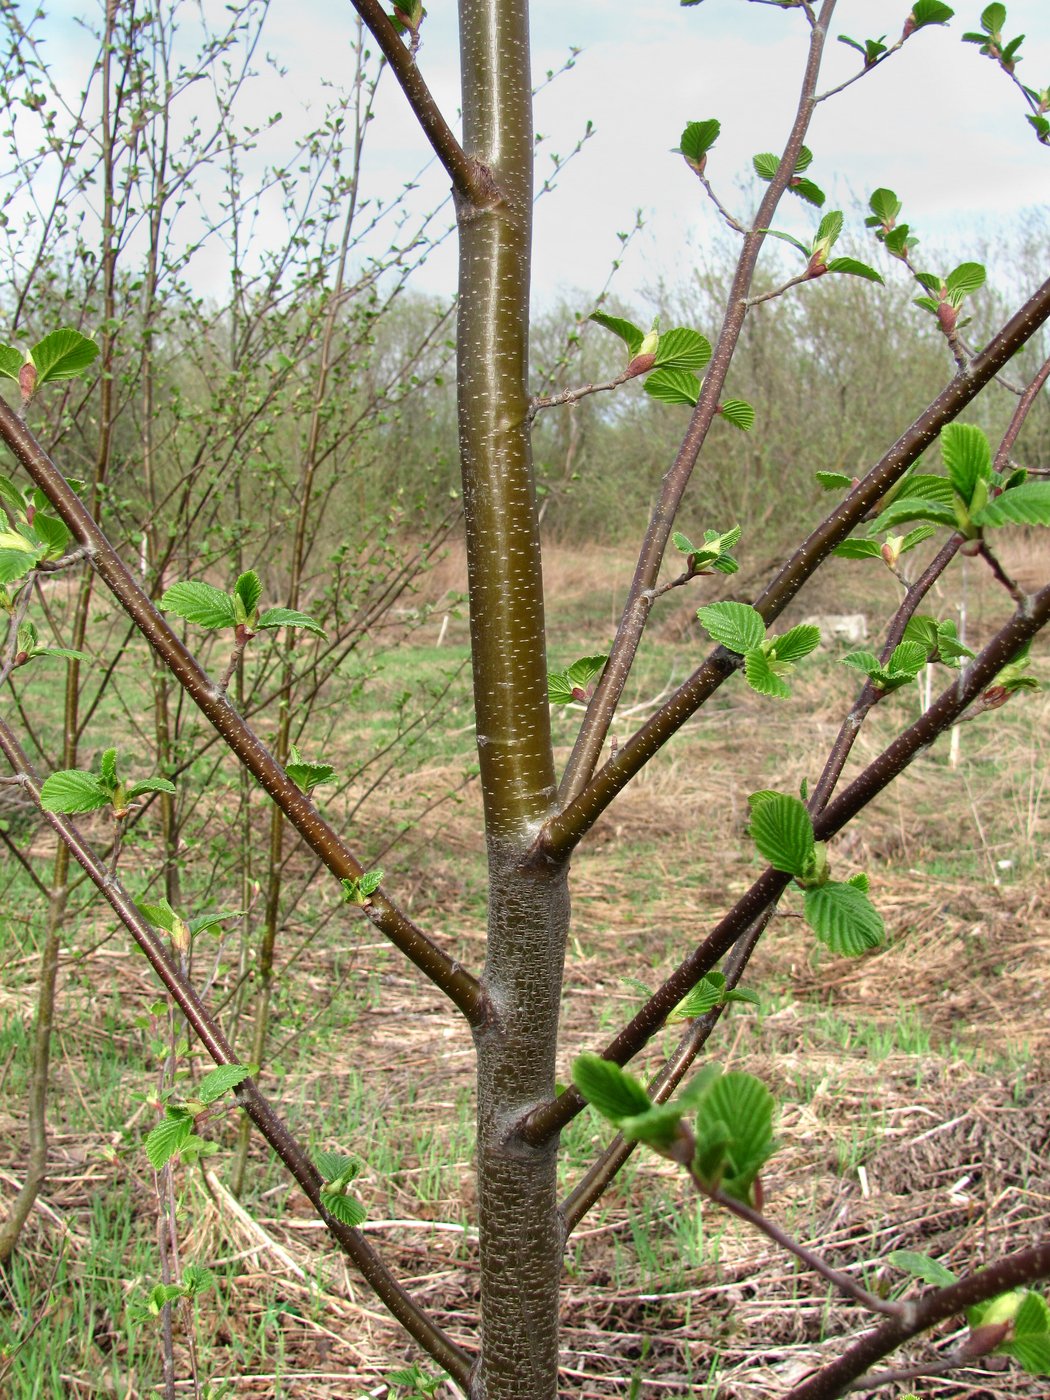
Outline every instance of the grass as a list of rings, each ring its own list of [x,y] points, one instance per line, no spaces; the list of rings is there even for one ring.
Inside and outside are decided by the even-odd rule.
[[[1046,699],[1036,696],[963,729],[959,770],[935,747],[830,851],[835,875],[866,869],[889,932],[888,947],[856,963],[828,957],[796,919],[777,919],[747,975],[761,1011],[736,1010],[723,1022],[712,1055],[765,1078],[783,1105],[766,1190],[772,1213],[843,1266],[907,1244],[964,1267],[978,1230],[988,1252],[1043,1230],[1048,1184],[1036,1144],[1046,1110],[1046,954],[1049,932]],[[472,1051],[461,1026],[287,842],[273,1063],[262,1081],[311,1145],[355,1152],[365,1163],[358,1187],[384,1257],[463,1336],[475,1328]],[[152,1394],[160,1373],[156,1329],[129,1321],[126,1302],[157,1279],[156,1196],[141,1144],[153,1121],[158,1057],[144,1019],[157,988],[106,911],[79,896],[63,962],[52,1093],[52,1175],[9,1275],[0,1322],[0,1392],[11,1395]],[[745,832],[747,792],[764,785],[791,792],[820,763],[810,735],[827,744],[853,683],[831,656],[795,679],[796,703],[772,706],[730,682],[590,833],[574,860],[574,927],[568,955],[560,1075],[580,1050],[601,1045],[641,1000],[632,978],[654,987],[759,869]],[[694,1200],[668,1163],[636,1153],[570,1242],[566,1264],[564,1355],[569,1395],[757,1399],[776,1395],[791,1364],[814,1358],[856,1318],[741,1226]],[[473,766],[465,620],[453,618],[439,647],[435,618],[346,671],[346,702],[320,711],[318,746],[350,780],[317,796],[365,852],[378,851],[406,907],[472,967],[483,961],[484,877]],[[216,1269],[218,1288],[202,1300],[195,1325],[203,1375],[229,1378],[233,1395],[382,1395],[382,1376],[406,1359],[405,1343],[343,1266],[268,1153],[254,1147],[246,1203],[263,1235],[251,1234],[195,1169],[178,1169],[182,1257]],[[41,900],[22,870],[8,861],[0,875],[10,916],[0,928],[0,1183],[6,1195],[24,1163],[26,1078]],[[250,910],[225,944],[210,944],[197,969],[218,963],[213,998],[231,989],[259,932],[259,908],[235,881],[236,789],[225,766],[220,810],[198,809],[187,831],[186,896]],[[559,666],[608,644],[612,594],[626,561],[577,553],[548,559],[548,585],[561,599],[552,616],[552,659]],[[680,600],[671,594],[625,698],[635,726],[671,677],[682,678],[704,651]],[[586,1112],[562,1135],[561,1184],[570,1190],[608,1133]],[[132,889],[147,887],[155,865],[155,815],[147,814],[124,867]],[[860,764],[915,705],[910,692],[875,713],[857,745]],[[222,1181],[236,1124],[220,1118],[209,1129],[222,1150],[207,1165]],[[409,772],[368,791],[387,760],[370,757],[393,743]],[[559,753],[567,752],[579,715],[568,708],[553,715]],[[1002,1372],[981,1382],[980,1395],[1030,1394]],[[675,1042],[667,1029],[641,1061],[643,1073]],[[23,836],[46,873],[47,836]],[[971,589],[971,618],[986,627],[983,597]],[[117,706],[93,727],[122,723]],[[248,999],[236,1035],[246,1043]]]

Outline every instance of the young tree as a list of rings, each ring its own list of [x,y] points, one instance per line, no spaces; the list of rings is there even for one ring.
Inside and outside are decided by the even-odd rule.
[[[748,429],[754,411],[724,391],[743,325],[765,303],[825,277],[882,280],[873,267],[833,252],[843,216],[824,212],[809,240],[788,239],[804,257],[799,274],[759,293],[754,277],[781,199],[790,191],[820,208],[825,197],[808,176],[807,129],[817,103],[833,98],[819,76],[836,0],[777,0],[809,34],[796,114],[780,155],[754,158],[765,193],[747,219],[728,211],[712,185],[717,120],[690,121],[680,137],[681,155],[741,241],[720,330],[711,345],[694,329],[649,330],[601,313],[598,321],[627,344],[627,366],[613,383],[529,394],[529,274],[533,157],[527,0],[460,0],[463,132],[459,140],[432,97],[416,58],[426,15],[417,0],[386,11],[378,0],[353,0],[453,183],[460,237],[457,373],[477,743],[489,874],[486,963],[468,970],[406,914],[378,871],[368,870],[313,806],[300,764],[280,762],[254,735],[239,704],[182,643],[164,613],[230,628],[242,650],[270,621],[258,613],[258,579],[246,570],[230,594],[202,584],[152,602],[18,411],[0,405],[0,435],[75,540],[75,551],[119,601],[165,667],[356,905],[462,1014],[477,1054],[477,1151],[481,1332],[470,1350],[456,1342],[400,1286],[356,1226],[361,1210],[347,1193],[354,1162],[329,1152],[314,1162],[254,1082],[217,1019],[125,889],[71,821],[83,800],[123,815],[137,790],[120,779],[110,750],[97,773],[58,771],[42,782],[6,720],[0,741],[15,776],[140,945],[194,1033],[219,1067],[184,1104],[173,1104],[149,1141],[155,1165],[195,1142],[194,1123],[230,1089],[388,1308],[472,1400],[541,1400],[558,1395],[558,1293],[566,1239],[640,1140],[678,1162],[700,1193],[753,1223],[880,1321],[788,1394],[795,1400],[840,1395],[905,1340],[966,1309],[972,1327],[955,1364],[1000,1348],[1034,1371],[1050,1370],[1048,1308],[1027,1285],[1050,1275],[1050,1238],[957,1280],[932,1261],[910,1263],[931,1288],[915,1297],[880,1299],[788,1238],[764,1213],[760,1170],[773,1149],[770,1093],[754,1078],[707,1065],[673,1104],[668,1101],[709,1039],[785,889],[798,884],[814,934],[838,954],[860,954],[880,941],[883,928],[862,876],[832,880],[825,845],[932,742],[963,716],[994,709],[1026,684],[1025,651],[1050,618],[1050,581],[1029,593],[1006,574],[994,547],[1000,528],[1050,525],[1050,482],[1030,480],[1011,455],[1026,417],[1050,374],[1048,360],[1019,383],[1009,427],[993,451],[980,428],[954,422],[1038,333],[1050,314],[1050,282],[1042,284],[979,350],[967,344],[960,309],[985,276],[974,262],[941,274],[922,268],[892,191],[874,192],[869,223],[888,254],[919,282],[920,302],[943,334],[952,372],[942,390],[860,478],[824,473],[837,501],[749,605],[731,597],[700,609],[700,622],[715,644],[690,675],[623,744],[605,746],[656,599],[706,573],[732,575],[739,531],[716,519],[699,543],[674,530],[684,494],[717,419]],[[577,1060],[574,1085],[559,1091],[554,1079],[563,970],[570,928],[569,861],[581,838],[627,785],[724,683],[746,683],[774,703],[790,694],[785,677],[818,643],[814,626],[772,633],[774,621],[834,552],[896,564],[931,539],[937,547],[905,590],[880,652],[852,655],[863,682],[815,784],[802,794],[752,793],[750,834],[768,866],[599,1055]],[[688,426],[660,487],[611,652],[549,675],[531,434],[536,415],[639,377],[653,398],[692,407]],[[973,656],[946,623],[918,608],[959,552],[982,559],[1011,602],[992,639]],[[945,690],[840,791],[837,787],[852,745],[870,710],[934,659],[952,672]],[[557,1199],[558,1135],[589,1100],[622,1130],[565,1201]],[[934,42],[953,12],[935,0],[916,0],[895,42],[848,40],[861,54],[856,81],[889,61],[906,42]],[[680,1042],[648,1088],[621,1071],[674,1012],[687,1023]],[[1004,37],[1004,7],[991,5],[973,37],[1015,82],[1019,44]],[[559,775],[551,742],[550,701],[587,704],[569,761]],[[14,623],[29,606],[44,526],[8,501],[12,530],[37,551],[24,573]],[[35,351],[32,367],[4,362],[29,405],[50,374]],[[1047,94],[1020,85],[1036,138],[1047,140]],[[670,580],[660,582],[669,545],[681,556]],[[19,662],[28,651],[15,629],[8,654]],[[190,927],[170,919],[176,950]]]

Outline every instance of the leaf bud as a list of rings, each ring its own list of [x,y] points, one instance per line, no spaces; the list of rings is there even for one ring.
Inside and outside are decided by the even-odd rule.
[[[955,331],[958,314],[958,310],[948,300],[943,300],[938,303],[937,316],[939,324],[946,335],[950,335]]]
[[[998,708],[1005,704],[1010,695],[1007,688],[1001,684],[990,687],[981,695],[982,709],[986,710]]]
[[[881,546],[880,551],[882,559],[889,568],[894,568],[899,560],[902,542],[902,536],[889,536]]]
[[[23,405],[28,404],[35,391],[37,379],[37,370],[34,364],[28,361],[21,366],[18,376],[18,380]]]
[[[627,374],[633,377],[644,374],[654,367],[656,357],[654,353],[644,353],[640,352],[628,363]]]

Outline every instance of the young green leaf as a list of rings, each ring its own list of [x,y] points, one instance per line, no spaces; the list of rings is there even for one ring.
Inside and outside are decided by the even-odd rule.
[[[194,1118],[189,1112],[183,1109],[168,1107],[165,1116],[152,1130],[146,1138],[145,1147],[148,1159],[155,1170],[159,1170],[186,1145],[193,1132]]]
[[[100,352],[97,344],[74,329],[64,328],[51,333],[35,345],[30,352],[30,358],[36,369],[36,388],[47,382],[68,380],[79,376],[89,368]]]
[[[18,382],[20,372],[25,361],[23,354],[14,347],[4,344],[0,348],[0,376],[6,377]]]
[[[743,655],[754,650],[760,646],[765,637],[765,625],[759,613],[750,605],[734,601],[726,601],[701,607],[697,613],[698,620],[715,641],[735,653]]]
[[[851,489],[856,483],[855,478],[845,473],[834,471],[820,470],[815,473],[816,481],[826,490]]]
[[[641,1083],[618,1065],[593,1054],[583,1054],[575,1059],[572,1069],[573,1081],[585,1099],[602,1115],[618,1126],[621,1120],[646,1113],[653,1106]]]
[[[195,1097],[203,1104],[210,1104],[249,1077],[250,1071],[246,1066],[235,1064],[225,1064],[217,1067],[204,1077],[196,1089]]]
[[[169,780],[155,777],[140,780],[129,786],[126,792],[126,797],[129,802],[146,793],[159,792],[174,794],[176,790],[175,785]]]
[[[772,1131],[773,1097],[764,1084],[752,1075],[739,1071],[729,1071],[712,1080],[698,1103],[695,1120],[696,1152],[692,1166],[700,1180],[711,1189],[719,1188],[735,1199],[751,1202],[755,1178],[776,1147]]]
[[[185,581],[172,584],[165,592],[159,602],[160,611],[173,613],[189,622],[210,629],[234,627],[237,621],[233,601],[230,595],[202,581]]]
[[[111,800],[111,792],[95,774],[80,770],[61,770],[50,775],[41,786],[41,806],[43,810],[66,814],[78,814],[100,809],[109,805]]]
[[[908,1250],[894,1250],[886,1256],[889,1263],[916,1278],[932,1286],[945,1287],[957,1282],[959,1277],[928,1255]]]
[[[711,358],[712,348],[709,341],[700,333],[684,328],[677,328],[660,335],[655,354],[654,368],[688,370],[700,373],[705,369]]]
[[[1050,482],[1040,481],[1024,483],[1008,490],[988,502],[973,513],[973,521],[976,526],[1015,524],[1038,526],[1050,526]]]
[[[771,659],[781,662],[794,662],[803,658],[816,649],[819,644],[821,634],[818,626],[810,624],[799,624],[785,633],[772,639]]]
[[[358,1226],[367,1218],[367,1211],[356,1199],[344,1193],[330,1192],[322,1190],[320,1194],[321,1203],[330,1215],[352,1229]]]
[[[981,429],[973,425],[954,423],[943,428],[941,435],[941,452],[948,479],[956,492],[960,495],[967,506],[971,505],[978,482],[992,480],[993,475],[991,450],[987,437]]]
[[[243,619],[238,619],[243,622],[250,622],[257,609],[262,590],[261,581],[255,571],[247,571],[238,578],[234,587],[235,598],[240,600],[245,614]]]
[[[853,884],[830,881],[804,890],[804,913],[807,922],[820,939],[834,952],[846,956],[857,956],[871,948],[879,946],[884,940],[883,920],[864,891]]]
[[[705,975],[701,980],[678,1004],[667,1017],[667,1024],[671,1024],[698,1019],[717,1006],[724,1005],[726,1000],[725,975],[719,972],[712,972]]]
[[[183,1271],[182,1282],[182,1289],[185,1296],[189,1298],[194,1298],[212,1289],[215,1285],[215,1276],[213,1271],[207,1267],[191,1263],[186,1265]]]
[[[323,628],[310,616],[299,611],[281,607],[267,609],[258,618],[255,625],[257,630],[272,629],[283,627],[300,627],[324,638],[326,634]]]
[[[759,648],[746,654],[744,658],[744,675],[750,687],[758,693],[770,698],[788,698],[791,690],[781,678],[767,652]]]
[[[646,393],[661,402],[695,406],[698,400],[701,386],[700,381],[695,373],[684,369],[668,368],[661,368],[648,375],[643,386]]]
[[[827,263],[827,272],[833,273],[854,275],[884,285],[884,280],[879,272],[868,265],[856,259],[849,257],[838,257]]]
[[[1027,1373],[1035,1375],[1050,1375],[1050,1310],[1042,1296],[1033,1290],[1026,1290],[1019,1308],[1012,1320],[1012,1328],[1007,1340],[997,1346],[996,1351],[1013,1356]]]
[[[341,879],[345,901],[360,906],[365,906],[370,902],[370,898],[380,886],[383,878],[383,870],[372,870],[364,873],[359,877]]]
[[[677,549],[688,556],[690,569],[695,573],[706,573],[715,570],[724,574],[731,574],[738,571],[739,565],[729,552],[738,542],[741,536],[740,526],[734,526],[731,530],[721,534],[713,530],[705,530],[703,546],[695,546],[682,532],[675,532],[672,536],[672,542]]]
[[[290,750],[290,758],[284,769],[288,776],[304,793],[309,793],[318,785],[334,781],[336,776],[335,770],[331,765],[324,763],[309,763],[302,760],[298,748],[293,745]]]
[[[550,673],[548,679],[548,690],[549,702],[553,704],[564,704],[586,701],[589,697],[589,685],[602,672],[608,658],[606,654],[597,654],[592,656],[580,658],[564,671]]]
[[[720,122],[714,118],[701,121],[695,121],[688,123],[682,133],[678,150],[692,168],[702,173],[706,165],[706,159],[708,154],[720,135]]]
[[[362,1163],[356,1158],[342,1153],[327,1151],[321,1151],[314,1154],[315,1165],[327,1184],[334,1186],[344,1186],[356,1178],[362,1168]]]
[[[797,798],[788,794],[774,793],[759,799],[752,808],[749,826],[749,832],[759,851],[774,869],[796,876],[804,876],[815,845],[812,820],[804,804]]]
[[[888,693],[913,680],[927,662],[927,651],[922,642],[915,640],[903,640],[894,649],[884,667],[872,653],[864,651],[851,652],[842,658],[842,663],[862,672],[878,690]]]
[[[956,306],[960,306],[964,297],[982,287],[986,279],[986,269],[982,264],[974,262],[964,262],[951,271],[943,281],[948,294],[948,299]]]
[[[923,27],[934,24],[939,25],[947,23],[954,16],[954,11],[940,0],[915,0],[910,16],[911,24],[905,31],[905,37]]]
[[[729,399],[722,402],[718,407],[718,411],[725,420],[743,431],[750,431],[754,426],[756,414],[752,405],[746,401],[738,399]]]
[[[638,354],[646,334],[641,328],[622,318],[612,316],[600,311],[595,311],[587,318],[608,330],[625,342],[632,358]]]

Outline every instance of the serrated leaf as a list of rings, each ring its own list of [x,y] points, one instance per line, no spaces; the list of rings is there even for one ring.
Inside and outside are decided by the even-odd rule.
[[[1050,1374],[1050,1310],[1042,1296],[1033,1290],[1028,1290],[1014,1319],[1009,1340],[1000,1345],[996,1350],[1014,1357],[1026,1372],[1036,1375]]]
[[[625,319],[609,315],[600,311],[595,311],[587,318],[610,331],[625,342],[632,358],[637,354],[645,337],[645,332],[639,327]]]
[[[99,763],[100,776],[103,784],[112,790],[117,785],[116,756],[117,752],[115,748],[108,748],[102,753]]]
[[[700,382],[697,375],[688,370],[668,368],[662,368],[654,371],[646,378],[643,385],[645,392],[659,401],[672,404],[696,405],[700,391]]]
[[[698,1103],[695,1124],[697,1150],[693,1165],[700,1179],[713,1188],[720,1187],[728,1196],[750,1202],[755,1178],[776,1147],[772,1132],[773,1096],[759,1079],[740,1071],[729,1071],[713,1081]]]
[[[597,654],[580,658],[563,672],[551,673],[548,678],[548,694],[550,703],[563,704],[570,703],[579,698],[575,692],[585,690],[592,680],[602,672],[608,658],[606,654]]]
[[[72,328],[63,328],[51,333],[32,348],[31,359],[37,370],[37,388],[44,383],[71,379],[77,377],[90,367],[100,352],[97,344]]]
[[[573,1081],[585,1099],[602,1115],[617,1125],[623,1119],[646,1113],[653,1106],[642,1084],[618,1065],[592,1054],[584,1054],[575,1059],[572,1070]]]
[[[679,1103],[652,1105],[643,1113],[622,1118],[618,1125],[621,1133],[628,1140],[643,1142],[658,1152],[668,1152],[680,1138],[680,1125],[684,1110]]]
[[[922,1253],[906,1250],[894,1250],[887,1255],[887,1261],[895,1267],[924,1282],[936,1287],[945,1287],[958,1282],[958,1277],[937,1261]]]
[[[250,1071],[247,1066],[236,1064],[224,1064],[217,1067],[204,1077],[197,1087],[195,1095],[203,1104],[210,1104],[249,1077]]]
[[[41,806],[43,810],[66,814],[74,814],[97,810],[110,804],[110,793],[95,774],[80,770],[61,770],[50,775],[41,786]]]
[[[857,956],[881,944],[884,938],[883,920],[864,891],[852,884],[829,881],[804,891],[804,911],[806,920],[819,939],[834,952],[846,956]]]
[[[171,780],[153,777],[141,780],[131,785],[127,790],[127,799],[131,800],[148,792],[162,792],[173,794],[177,791]]]
[[[233,602],[230,595],[202,581],[185,581],[172,584],[165,592],[159,602],[160,611],[173,613],[189,622],[210,629],[236,626],[236,619]]]
[[[811,180],[797,177],[788,186],[789,192],[801,198],[813,206],[818,208],[822,207],[826,199],[825,192]]]
[[[915,0],[912,11],[912,16],[914,23],[913,32],[928,25],[935,24],[944,24],[953,17],[954,11],[940,0]]]
[[[215,1286],[215,1273],[207,1267],[195,1264],[187,1264],[183,1270],[182,1281],[182,1287],[187,1297],[195,1297]]]
[[[974,524],[1000,526],[1005,524],[1050,525],[1050,482],[1028,482],[1004,492],[974,513]]]
[[[917,496],[906,496],[893,501],[882,513],[872,527],[872,534],[889,533],[901,524],[917,520],[925,521],[954,530],[958,523],[954,510],[950,504]]]
[[[39,556],[41,551],[40,544],[18,531],[0,530],[0,549],[22,552],[35,561]]]
[[[755,411],[752,405],[746,401],[738,399],[730,399],[722,402],[719,407],[720,414],[725,420],[744,431],[749,431],[753,428],[755,421]]]
[[[37,647],[33,653],[33,657],[55,657],[88,662],[92,660],[90,654],[73,649],[57,647]]]
[[[942,429],[940,442],[942,459],[951,485],[969,507],[978,482],[992,480],[992,456],[988,439],[982,430],[974,425],[954,423]]]
[[[323,628],[310,616],[297,610],[279,607],[267,609],[260,615],[256,623],[256,628],[260,630],[284,627],[300,627],[324,638],[326,634]]]
[[[759,613],[750,605],[734,601],[727,601],[708,605],[699,609],[697,613],[698,620],[715,641],[737,654],[744,655],[760,646],[765,637],[765,625]]]
[[[943,283],[949,293],[960,298],[977,290],[984,285],[986,278],[986,269],[982,264],[975,262],[964,262],[948,273]]]
[[[843,541],[831,551],[837,557],[858,559],[873,557],[877,558],[881,557],[881,546],[878,541],[874,540],[851,537]]]
[[[342,1193],[322,1191],[319,1193],[322,1204],[332,1217],[351,1228],[356,1228],[367,1218],[367,1212],[364,1206],[353,1197]]]
[[[869,206],[874,216],[882,223],[888,225],[894,224],[902,209],[902,204],[895,192],[881,186],[873,192],[869,201]]]
[[[800,624],[773,640],[774,651],[777,660],[783,662],[793,662],[801,659],[810,654],[820,644],[820,627],[809,624]]]
[[[33,568],[36,562],[35,555],[28,554],[20,550],[14,550],[0,547],[0,584],[15,582],[25,577]]]
[[[225,920],[241,917],[247,912],[241,908],[240,910],[224,910],[198,915],[186,921],[191,934],[195,936],[200,933],[216,931]]]
[[[804,804],[795,796],[774,792],[753,806],[749,824],[749,832],[760,853],[774,869],[796,876],[803,875],[815,846],[812,820]]]
[[[864,873],[858,872],[847,879],[846,883],[859,889],[864,893],[868,893],[870,885],[868,876]]]
[[[695,167],[701,166],[706,156],[720,135],[720,122],[716,119],[689,122],[682,133],[679,150],[689,163]]]
[[[760,178],[766,181],[772,180],[778,171],[780,163],[780,158],[771,152],[756,154],[753,158],[753,166],[756,173]]]
[[[343,1153],[328,1151],[321,1151],[314,1154],[314,1161],[318,1171],[326,1182],[341,1180],[348,1181],[353,1179],[360,1173],[361,1163],[356,1158]]]
[[[726,998],[724,973],[712,972],[706,975],[678,1004],[667,1017],[667,1025],[685,1021],[691,1021],[704,1015],[716,1006],[723,1004]]]
[[[816,479],[823,489],[830,490],[845,488],[850,490],[854,484],[854,478],[848,474],[836,471],[820,470],[815,473]]]
[[[155,1170],[159,1170],[186,1145],[193,1132],[194,1121],[192,1116],[184,1110],[168,1109],[167,1116],[156,1125],[148,1135],[144,1144],[148,1159]]]
[[[287,763],[285,770],[288,776],[300,789],[304,793],[309,793],[316,786],[334,781],[336,776],[334,768],[327,764],[300,763]]]
[[[675,328],[660,335],[655,354],[654,368],[690,370],[700,374],[710,361],[712,349],[709,341],[698,332],[685,328]]]
[[[838,257],[827,264],[827,272],[854,275],[884,285],[884,280],[879,272],[868,265],[856,259],[849,257]]]
[[[143,902],[138,902],[138,909],[150,924],[170,934],[174,932],[177,924],[182,922],[166,899],[162,899],[156,905]]]
[[[22,352],[11,346],[5,344],[0,346],[0,375],[18,381],[20,372],[25,360]]]
[[[257,573],[252,570],[244,573],[237,579],[234,588],[234,592],[240,599],[245,612],[245,621],[253,616],[261,596],[262,586]]]
[[[758,693],[771,698],[787,698],[790,694],[790,689],[777,673],[772,662],[763,650],[757,649],[746,654],[744,661],[744,675],[749,685]]]
[[[844,214],[840,211],[830,211],[821,219],[813,245],[814,250],[819,246],[830,248],[837,240],[841,234],[844,222]]]
[[[32,529],[45,547],[42,557],[49,559],[60,558],[65,551],[72,537],[71,532],[63,521],[37,511],[34,517]]]

